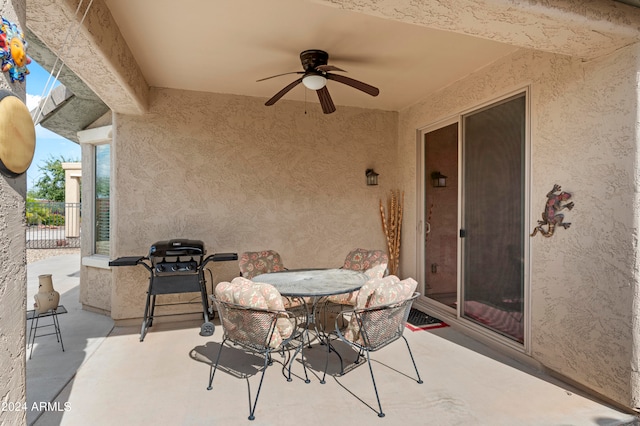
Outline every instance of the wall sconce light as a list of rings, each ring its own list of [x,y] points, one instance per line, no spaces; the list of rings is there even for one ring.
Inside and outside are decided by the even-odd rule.
[[[366,175],[366,181],[367,185],[371,186],[374,185],[378,185],[378,178],[379,174],[377,173],[372,169],[366,169],[365,173]]]
[[[446,187],[446,182],[447,176],[442,175],[439,171],[435,171],[431,173],[432,185],[434,187]]]

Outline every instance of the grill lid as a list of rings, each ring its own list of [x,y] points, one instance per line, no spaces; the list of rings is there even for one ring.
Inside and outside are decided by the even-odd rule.
[[[166,241],[159,241],[151,245],[149,253],[149,257],[192,256],[202,256],[206,253],[203,242],[199,240],[179,239],[173,239]]]

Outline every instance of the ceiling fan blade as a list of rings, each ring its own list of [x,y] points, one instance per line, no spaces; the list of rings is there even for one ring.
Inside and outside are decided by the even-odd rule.
[[[296,74],[304,74],[304,72],[300,71],[298,72],[289,72],[271,76],[257,80],[256,82],[259,82],[267,80],[273,78],[285,75]]]
[[[277,93],[270,99],[265,103],[266,106],[270,106],[274,104],[289,91],[294,87],[302,82],[302,78],[299,78],[285,87]]]
[[[346,72],[346,71],[335,66],[331,65],[321,65],[315,68],[318,71],[326,72],[331,71],[335,71]]]
[[[372,96],[377,96],[379,93],[379,89],[375,87],[354,79],[340,75],[336,74],[328,74],[328,73],[324,76],[328,79],[336,81],[347,85],[364,92]]]
[[[326,86],[316,91],[321,105],[324,113],[329,114],[335,112],[336,110],[335,106],[332,100],[328,90]]]

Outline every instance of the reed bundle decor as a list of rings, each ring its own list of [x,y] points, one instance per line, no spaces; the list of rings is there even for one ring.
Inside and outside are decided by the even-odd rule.
[[[401,232],[404,200],[404,191],[397,190],[397,191],[392,190],[390,195],[387,199],[387,216],[386,218],[384,205],[382,200],[380,200],[380,211],[383,231],[386,237],[389,262],[388,266],[390,275],[397,275],[399,266]]]

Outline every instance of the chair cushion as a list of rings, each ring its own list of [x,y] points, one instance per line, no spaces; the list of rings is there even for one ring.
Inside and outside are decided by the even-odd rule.
[[[348,269],[361,271],[365,271],[383,263],[388,265],[388,255],[381,250],[370,250],[359,248],[357,248],[348,253],[344,263],[343,268]]]
[[[243,277],[236,277],[230,282],[220,282],[216,287],[214,292],[217,299],[227,302],[254,308],[284,311],[284,306],[282,297],[276,288],[270,284],[262,283],[257,283]],[[294,330],[293,323],[286,317],[282,317],[277,319],[277,331],[273,333],[270,343],[270,347],[277,347],[281,344],[283,340],[289,338]]]
[[[362,308],[371,307],[398,302],[410,298],[417,287],[417,283],[412,277],[401,281],[397,276],[391,275],[383,278],[375,278],[368,281],[359,291],[356,303],[356,308]]]
[[[382,278],[384,277],[387,270],[387,262],[383,262],[364,271],[364,273],[370,278],[368,279],[378,278]]]
[[[327,300],[332,303],[342,305],[348,305],[355,306],[359,291],[359,290],[349,293],[328,296]],[[364,271],[365,275],[370,279],[378,278],[379,279],[383,278],[386,272],[387,268],[387,263],[381,263]]]
[[[243,277],[249,279],[264,273],[282,271],[286,269],[283,264],[281,257],[278,252],[271,250],[262,250],[264,251],[248,252],[243,252],[239,260],[239,265],[240,271]]]
[[[335,295],[327,296],[326,300],[329,302],[340,305],[350,305],[355,307],[358,294],[358,290],[353,292],[340,294]]]
[[[383,278],[375,278],[368,281],[359,291],[356,302],[356,309],[363,308],[369,308],[403,301],[411,297],[417,287],[417,283],[412,277],[401,281],[397,276],[391,275]],[[352,316],[343,334],[346,339],[360,344],[364,344],[360,331],[360,327],[355,317],[356,316]]]

